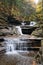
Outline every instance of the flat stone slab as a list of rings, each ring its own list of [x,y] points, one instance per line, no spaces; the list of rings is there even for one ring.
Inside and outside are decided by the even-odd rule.
[[[18,53],[14,53],[16,54],[4,54],[0,56],[0,65],[33,65],[34,58],[32,57],[23,56]],[[38,64],[37,63],[37,65],[38,65]]]
[[[0,47],[0,51],[5,50],[5,47]]]

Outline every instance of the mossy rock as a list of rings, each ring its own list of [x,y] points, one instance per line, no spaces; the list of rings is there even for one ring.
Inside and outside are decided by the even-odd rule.
[[[33,31],[31,35],[33,35],[39,37],[43,37],[43,29],[39,28],[38,28],[34,31]]]
[[[0,36],[4,35],[2,34],[4,33],[0,32]]]

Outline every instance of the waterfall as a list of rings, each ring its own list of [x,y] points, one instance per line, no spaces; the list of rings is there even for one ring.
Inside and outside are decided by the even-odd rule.
[[[32,21],[31,21],[30,24],[30,26],[33,26],[37,23]]]
[[[9,52],[13,52],[14,51],[14,47],[13,44],[7,44],[7,48],[6,51]]]
[[[6,54],[14,54],[19,52],[17,51],[27,51],[27,43],[30,41],[25,39],[24,41],[24,39],[14,38],[5,38],[5,44],[6,50]]]
[[[16,31],[15,29],[16,33],[17,34],[23,35],[22,32],[21,27],[19,26],[17,26],[15,27]]]
[[[14,40],[8,39],[5,41],[6,45],[6,54],[11,54],[18,53],[14,50],[16,50],[16,43],[15,45]]]

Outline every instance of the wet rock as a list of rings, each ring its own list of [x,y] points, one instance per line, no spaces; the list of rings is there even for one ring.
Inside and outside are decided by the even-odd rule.
[[[5,40],[2,38],[0,38],[0,42],[3,42]]]

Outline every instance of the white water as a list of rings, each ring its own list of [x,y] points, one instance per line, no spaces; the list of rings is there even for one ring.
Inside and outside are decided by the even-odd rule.
[[[16,26],[15,29],[17,30],[15,30],[17,34],[23,35],[22,32],[21,27],[20,26]]]
[[[9,38],[5,38],[6,47],[5,45],[6,49],[6,54],[17,54],[18,51],[24,51],[23,48],[23,44],[24,42],[26,47],[26,43],[29,41],[22,41],[19,39]],[[27,48],[25,48],[25,51],[27,51]],[[17,50],[15,49],[18,48]],[[18,45],[18,46],[17,47],[17,45]]]
[[[30,22],[30,26],[34,26],[36,23],[37,22]]]
[[[6,54],[13,54],[18,53],[14,50],[16,49],[16,44],[14,44],[14,40],[8,39],[5,41],[6,45]]]
[[[7,44],[7,48],[6,51],[9,52],[10,50],[10,52],[14,51],[14,47],[13,44]]]

